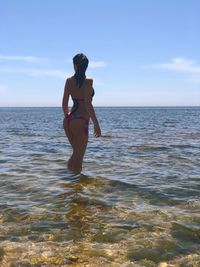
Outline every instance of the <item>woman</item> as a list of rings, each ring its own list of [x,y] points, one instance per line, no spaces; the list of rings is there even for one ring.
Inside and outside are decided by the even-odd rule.
[[[92,78],[87,78],[85,74],[89,62],[87,58],[84,54],[78,54],[73,58],[73,62],[75,73],[72,77],[68,78],[65,85],[62,106],[65,117],[63,122],[63,126],[67,137],[72,147],[73,151],[72,155],[68,162],[68,168],[72,171],[76,173],[80,173],[82,169],[82,165],[83,159],[87,145],[88,141],[88,133],[89,119],[91,119],[94,125],[94,133],[95,137],[101,137],[101,131],[92,103],[92,99],[94,95],[93,82]],[[70,113],[68,107],[69,95],[73,101],[73,106]]]

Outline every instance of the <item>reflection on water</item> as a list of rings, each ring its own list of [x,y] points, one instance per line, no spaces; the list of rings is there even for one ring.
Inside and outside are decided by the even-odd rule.
[[[71,152],[64,135],[62,127],[62,118],[60,109],[1,109],[0,140],[0,261],[2,266],[152,266],[200,266],[200,229],[199,168],[199,143],[200,139],[198,119],[200,114],[200,109],[120,109],[99,109],[99,115],[105,134],[104,138],[95,141],[91,135],[84,165],[84,174],[74,175],[66,169],[66,160]],[[109,115],[112,119],[109,124],[105,119]]]

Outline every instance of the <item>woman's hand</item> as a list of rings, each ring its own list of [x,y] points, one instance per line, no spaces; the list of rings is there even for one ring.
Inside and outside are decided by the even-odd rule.
[[[101,130],[99,125],[97,124],[95,124],[94,127],[94,136],[97,138],[101,136]]]

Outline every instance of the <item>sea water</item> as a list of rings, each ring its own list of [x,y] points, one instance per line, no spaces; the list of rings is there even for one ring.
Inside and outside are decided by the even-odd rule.
[[[97,139],[93,136],[92,122],[90,126],[89,142],[84,160],[82,175],[75,175],[67,170],[66,163],[72,151],[62,127],[63,115],[61,108],[0,108],[0,265],[7,266],[122,266],[200,266],[200,108],[183,107],[175,108],[164,107],[160,108],[95,108],[102,130],[102,137]]]

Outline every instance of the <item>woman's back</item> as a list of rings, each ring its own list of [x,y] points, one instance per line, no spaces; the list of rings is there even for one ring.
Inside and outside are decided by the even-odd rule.
[[[81,87],[78,86],[75,78],[74,79],[74,76],[68,78],[69,86],[69,92],[72,98],[73,102],[72,112],[78,115],[83,116],[87,118],[89,118],[89,115],[86,108],[85,101],[86,100],[85,97],[86,90],[90,90],[90,89],[92,86],[92,79],[88,78],[85,79]],[[92,95],[91,96],[92,98]]]

